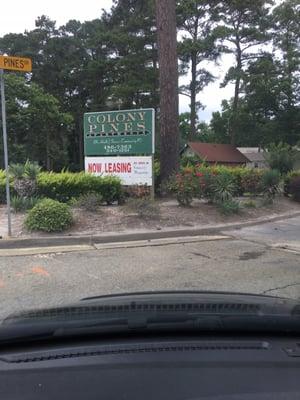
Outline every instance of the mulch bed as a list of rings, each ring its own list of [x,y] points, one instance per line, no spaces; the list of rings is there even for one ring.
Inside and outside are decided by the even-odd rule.
[[[283,197],[278,197],[271,207],[243,208],[238,215],[225,216],[221,215],[214,205],[199,201],[195,201],[191,207],[180,207],[175,200],[171,199],[156,200],[157,207],[157,211],[147,218],[141,218],[133,207],[129,208],[128,205],[120,206],[103,206],[92,212],[77,208],[73,209],[74,219],[75,222],[71,229],[63,233],[63,235],[80,235],[84,234],[88,235],[99,234],[106,232],[118,232],[149,229],[158,230],[169,228],[204,226],[235,222],[243,222],[266,216],[275,216],[282,213],[294,211],[300,211],[300,204]],[[17,237],[26,237],[49,236],[47,233],[33,233],[27,232],[23,225],[25,214],[13,214],[12,225],[13,223],[13,235]],[[5,206],[0,206],[0,234],[5,235],[6,227],[6,223]],[[248,199],[241,199],[242,202]]]

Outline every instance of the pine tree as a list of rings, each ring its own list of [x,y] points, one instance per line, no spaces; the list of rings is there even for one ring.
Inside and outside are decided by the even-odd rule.
[[[178,70],[177,47],[176,12],[175,0],[156,0],[156,18],[158,43],[159,65],[160,93],[160,148],[161,170],[161,176],[162,182],[166,182],[173,173],[177,171],[179,162],[179,132],[178,109]]]

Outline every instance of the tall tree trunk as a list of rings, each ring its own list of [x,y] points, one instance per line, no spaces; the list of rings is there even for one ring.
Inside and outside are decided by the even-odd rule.
[[[189,139],[191,140],[195,139],[196,135],[196,122],[197,118],[196,103],[196,90],[197,68],[197,59],[196,61],[197,55],[193,52],[191,59],[191,74],[192,74],[190,86],[191,100],[190,107],[191,111],[190,122],[190,132]]]
[[[83,131],[82,119],[77,119],[75,128],[77,133],[78,139],[78,162],[79,168],[80,170],[84,170],[84,138],[82,133]]]
[[[156,0],[156,18],[158,41],[159,72],[160,88],[160,142],[161,178],[162,182],[166,182],[174,172],[178,171],[179,163],[179,128],[178,105],[178,70],[177,47],[176,15],[175,10],[175,0]]]
[[[239,104],[240,84],[241,81],[242,63],[241,59],[242,55],[241,51],[239,46],[238,45],[237,54],[237,76],[235,82],[235,87],[233,103],[232,112],[232,117],[229,129],[231,145],[236,145],[237,127],[238,108]]]
[[[155,43],[152,43],[152,59],[154,75],[156,78],[158,75],[158,65],[157,52],[155,47]],[[153,105],[155,105],[155,109],[157,109],[158,103],[158,93],[157,89],[158,87],[158,83],[156,79],[153,79],[153,83],[152,92],[151,96],[152,96]]]

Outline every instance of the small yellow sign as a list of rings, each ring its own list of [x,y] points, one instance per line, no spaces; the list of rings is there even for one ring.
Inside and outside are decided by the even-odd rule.
[[[16,57],[6,56],[0,55],[0,69],[7,70],[19,71],[24,72],[31,72],[32,70],[32,62],[30,58]]]

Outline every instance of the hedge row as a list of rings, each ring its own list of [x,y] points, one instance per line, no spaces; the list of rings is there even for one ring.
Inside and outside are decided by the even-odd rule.
[[[222,206],[224,212],[230,211],[225,209],[228,205],[235,213],[238,209],[237,204],[234,204],[234,197],[238,197],[248,193],[253,196],[262,195],[269,201],[273,202],[274,197],[278,193],[281,180],[280,173],[276,170],[263,170],[242,168],[211,167],[204,165],[197,165],[181,168],[180,172],[173,176],[169,183],[168,188],[171,192],[175,194],[179,204],[187,206],[196,198],[206,199],[207,201],[215,203]]]
[[[63,202],[67,202],[74,198],[78,198],[83,195],[89,193],[97,193],[101,195],[104,201],[108,204],[110,204],[121,199],[122,195],[122,188],[120,180],[115,177],[95,177],[95,176],[83,173],[73,173],[67,172],[57,173],[49,172],[51,173],[44,172],[39,174],[37,182],[37,191],[36,196],[49,198]],[[5,176],[2,171],[0,174],[0,202],[5,203]],[[11,183],[12,195],[13,193],[13,187]]]
[[[0,170],[0,204],[2,204],[6,203],[6,183],[5,172],[6,171]],[[12,183],[11,181],[10,185],[10,189],[11,195],[15,195]]]
[[[300,202],[300,170],[296,170],[289,172],[286,176],[284,182],[284,193],[286,196],[290,196],[295,200]]]
[[[244,167],[229,167],[220,165],[210,166],[200,164],[193,166],[187,166],[181,169],[183,173],[189,171],[195,174],[199,174],[225,175],[230,176],[236,188],[235,196],[241,196],[245,194],[258,195],[261,191],[261,183],[263,174],[265,170],[261,169],[256,169]]]

